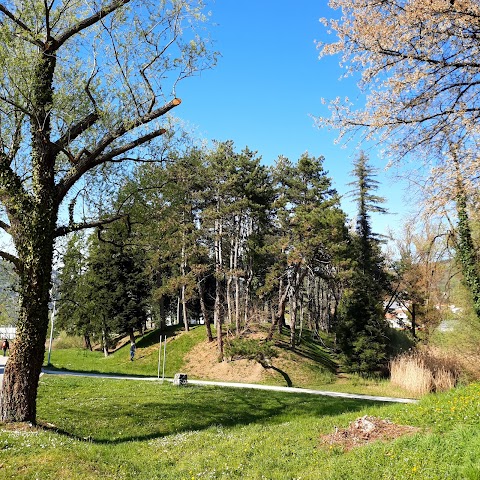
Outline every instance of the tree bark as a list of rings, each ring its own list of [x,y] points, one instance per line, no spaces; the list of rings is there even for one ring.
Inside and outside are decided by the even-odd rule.
[[[102,332],[102,346],[105,358],[106,356],[107,358],[109,354],[108,345],[108,338],[107,333],[105,329],[103,329]]]
[[[85,349],[92,351],[92,347],[90,337],[88,334],[85,334],[84,337],[84,345]]]
[[[39,378],[44,358],[48,324],[48,308],[50,293],[54,238],[58,210],[54,174],[55,159],[49,141],[51,129],[50,111],[53,95],[53,78],[56,62],[55,53],[44,51],[40,53],[35,66],[31,101],[35,119],[31,124],[32,178],[33,193],[30,195],[25,192],[18,177],[12,177],[8,166],[3,161],[0,167],[0,175],[4,192],[8,192],[3,199],[11,225],[11,232],[17,251],[20,282],[20,313],[17,325],[17,337],[5,370],[0,403],[1,420],[5,422],[36,422],[36,400]],[[5,184],[5,177],[12,179],[11,184]]]
[[[298,309],[297,300],[297,290],[291,288],[290,309],[290,319],[289,323],[290,331],[290,347],[293,351],[295,349],[296,335],[297,311]]]
[[[43,271],[36,274],[34,279],[30,277],[31,285],[28,279],[22,278],[22,286],[20,314],[17,324],[17,335],[8,361],[5,368],[1,402],[1,418],[3,422],[29,422],[36,424],[36,399],[38,387],[38,382],[44,358],[48,321],[48,287],[50,283],[49,259],[43,259]]]
[[[285,312],[285,306],[287,301],[291,286],[290,281],[288,283],[279,299],[277,311],[272,320],[272,324],[271,325],[270,330],[267,336],[267,340],[272,340],[276,325],[277,326],[284,318]],[[279,328],[281,329],[281,325]]]
[[[208,341],[211,342],[213,341],[213,337],[211,327],[210,316],[206,306],[204,296],[205,294],[202,282],[201,280],[198,280],[197,285],[199,296],[200,305],[206,328]]]

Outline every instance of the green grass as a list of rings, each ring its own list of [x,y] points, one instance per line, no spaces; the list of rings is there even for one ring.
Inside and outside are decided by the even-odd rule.
[[[480,436],[478,429],[480,418],[480,385],[476,384],[441,395],[425,397],[419,405],[388,405],[355,400],[257,391],[188,386],[183,389],[159,383],[50,376],[41,377],[37,417],[45,427],[37,429],[26,426],[12,430],[0,424],[0,479],[152,479],[279,479],[369,479],[480,479]],[[422,428],[418,434],[386,442],[376,442],[347,452],[340,448],[321,445],[320,437],[367,413]]]
[[[297,346],[295,352],[290,351],[288,333],[286,330],[280,337],[277,333],[275,339],[276,347],[281,356],[272,360],[274,368],[268,370],[269,375],[261,383],[271,385],[290,386],[342,392],[384,396],[411,397],[410,393],[398,387],[394,387],[388,381],[374,378],[366,379],[350,375],[344,375],[340,378],[335,375],[338,366],[327,349],[311,338],[309,332],[304,331],[301,344]],[[99,351],[90,351],[80,348],[56,348],[52,351],[51,362],[53,368],[81,372],[114,374],[134,376],[147,376],[156,377],[158,373],[159,331],[152,331],[137,340],[137,350],[134,362],[130,361],[128,344],[106,357]],[[175,373],[183,371],[185,357],[195,345],[206,339],[205,327],[199,326],[194,328],[187,334],[182,333],[177,327],[170,327],[167,332],[168,338],[166,366],[165,373],[166,377],[173,377]],[[216,380],[228,380],[223,377]]]
[[[158,372],[159,348],[159,332],[155,329],[137,340],[137,349],[134,362],[130,362],[129,343],[106,357],[99,351],[91,351],[80,348],[56,349],[52,350],[50,362],[53,367],[58,369],[94,373],[102,373],[145,376],[157,376]],[[167,360],[165,364],[165,375],[170,378],[180,371],[184,361],[184,356],[198,343],[205,339],[205,327],[192,328],[188,335],[182,335],[177,328],[167,328],[167,336],[169,340],[167,344]],[[161,359],[163,363],[163,348],[162,346]]]

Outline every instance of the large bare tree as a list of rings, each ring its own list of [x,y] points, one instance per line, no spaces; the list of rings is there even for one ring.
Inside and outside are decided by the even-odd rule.
[[[73,231],[111,221],[116,218],[88,218],[79,215],[79,198],[88,191],[96,178],[108,184],[110,167],[126,161],[153,159],[158,152],[146,148],[161,145],[160,138],[167,130],[167,113],[181,102],[175,95],[176,82],[213,64],[214,58],[200,29],[204,19],[202,0],[8,0],[0,4],[0,156],[0,201],[2,205],[0,227],[11,236],[14,249],[0,252],[0,256],[12,262],[19,274],[21,304],[15,344],[5,370],[1,399],[1,419],[6,422],[28,421],[35,422],[38,381],[44,356],[54,243],[56,238]]]
[[[476,0],[330,0],[329,6],[342,12],[338,19],[322,20],[337,35],[337,41],[319,45],[320,56],[339,54],[348,74],[360,74],[360,86],[367,96],[365,104],[354,106],[350,99],[336,99],[330,104],[332,115],[327,118],[319,119],[320,123],[340,128],[343,135],[348,135],[361,129],[389,143],[389,151],[397,160],[414,151],[418,154],[427,153],[430,158],[435,154],[442,158],[444,150],[450,150],[449,143],[453,142],[463,149],[478,150],[480,126],[480,3]]]
[[[442,207],[450,201],[456,205],[458,218],[457,247],[463,273],[473,297],[476,311],[480,317],[480,275],[476,260],[475,246],[472,240],[468,215],[468,197],[478,192],[480,131],[480,3],[476,0],[330,0],[329,4],[332,8],[341,9],[340,19],[323,20],[337,35],[337,41],[320,45],[320,56],[339,53],[348,72],[360,74],[360,86],[367,94],[366,104],[354,108],[349,100],[334,100],[330,105],[332,114],[329,118],[319,119],[319,123],[339,128],[342,135],[348,135],[360,129],[389,145],[388,152],[395,161],[415,153],[415,161],[422,157],[428,161],[430,169],[428,183],[439,178],[446,179],[440,189]]]

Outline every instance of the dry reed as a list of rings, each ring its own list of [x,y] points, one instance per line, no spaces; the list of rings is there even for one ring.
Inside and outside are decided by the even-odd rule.
[[[392,383],[406,389],[414,394],[421,395],[431,392],[437,392],[449,390],[457,384],[460,374],[460,370],[456,362],[452,359],[445,356],[439,356],[427,351],[416,351],[401,355],[392,360],[390,364],[391,380]]]

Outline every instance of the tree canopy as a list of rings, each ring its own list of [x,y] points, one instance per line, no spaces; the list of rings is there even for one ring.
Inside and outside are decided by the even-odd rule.
[[[329,4],[332,8],[341,10],[341,18],[322,21],[338,36],[335,42],[319,45],[320,57],[339,53],[348,75],[360,73],[360,88],[368,94],[365,107],[354,107],[349,99],[337,99],[331,103],[332,117],[320,119],[320,123],[339,127],[344,134],[366,128],[369,133],[390,144],[389,154],[398,159],[412,152],[441,156],[450,140],[476,150],[479,140],[480,96],[480,64],[478,60],[480,52],[480,4],[475,0],[353,0],[330,0]]]
[[[157,141],[173,128],[167,114],[182,102],[175,93],[180,80],[214,64],[215,59],[202,28],[205,19],[202,0],[146,0],[32,1],[16,0],[0,4],[0,67],[3,73],[0,83],[0,194],[1,210],[0,227],[11,236],[16,252],[0,251],[0,256],[14,264],[19,275],[20,310],[17,326],[17,338],[5,372],[0,408],[2,421],[35,421],[37,387],[45,346],[54,239],[67,233],[112,222],[122,215],[115,212],[107,218],[100,206],[118,185],[117,176],[126,161],[161,161],[164,151],[164,142]]]

